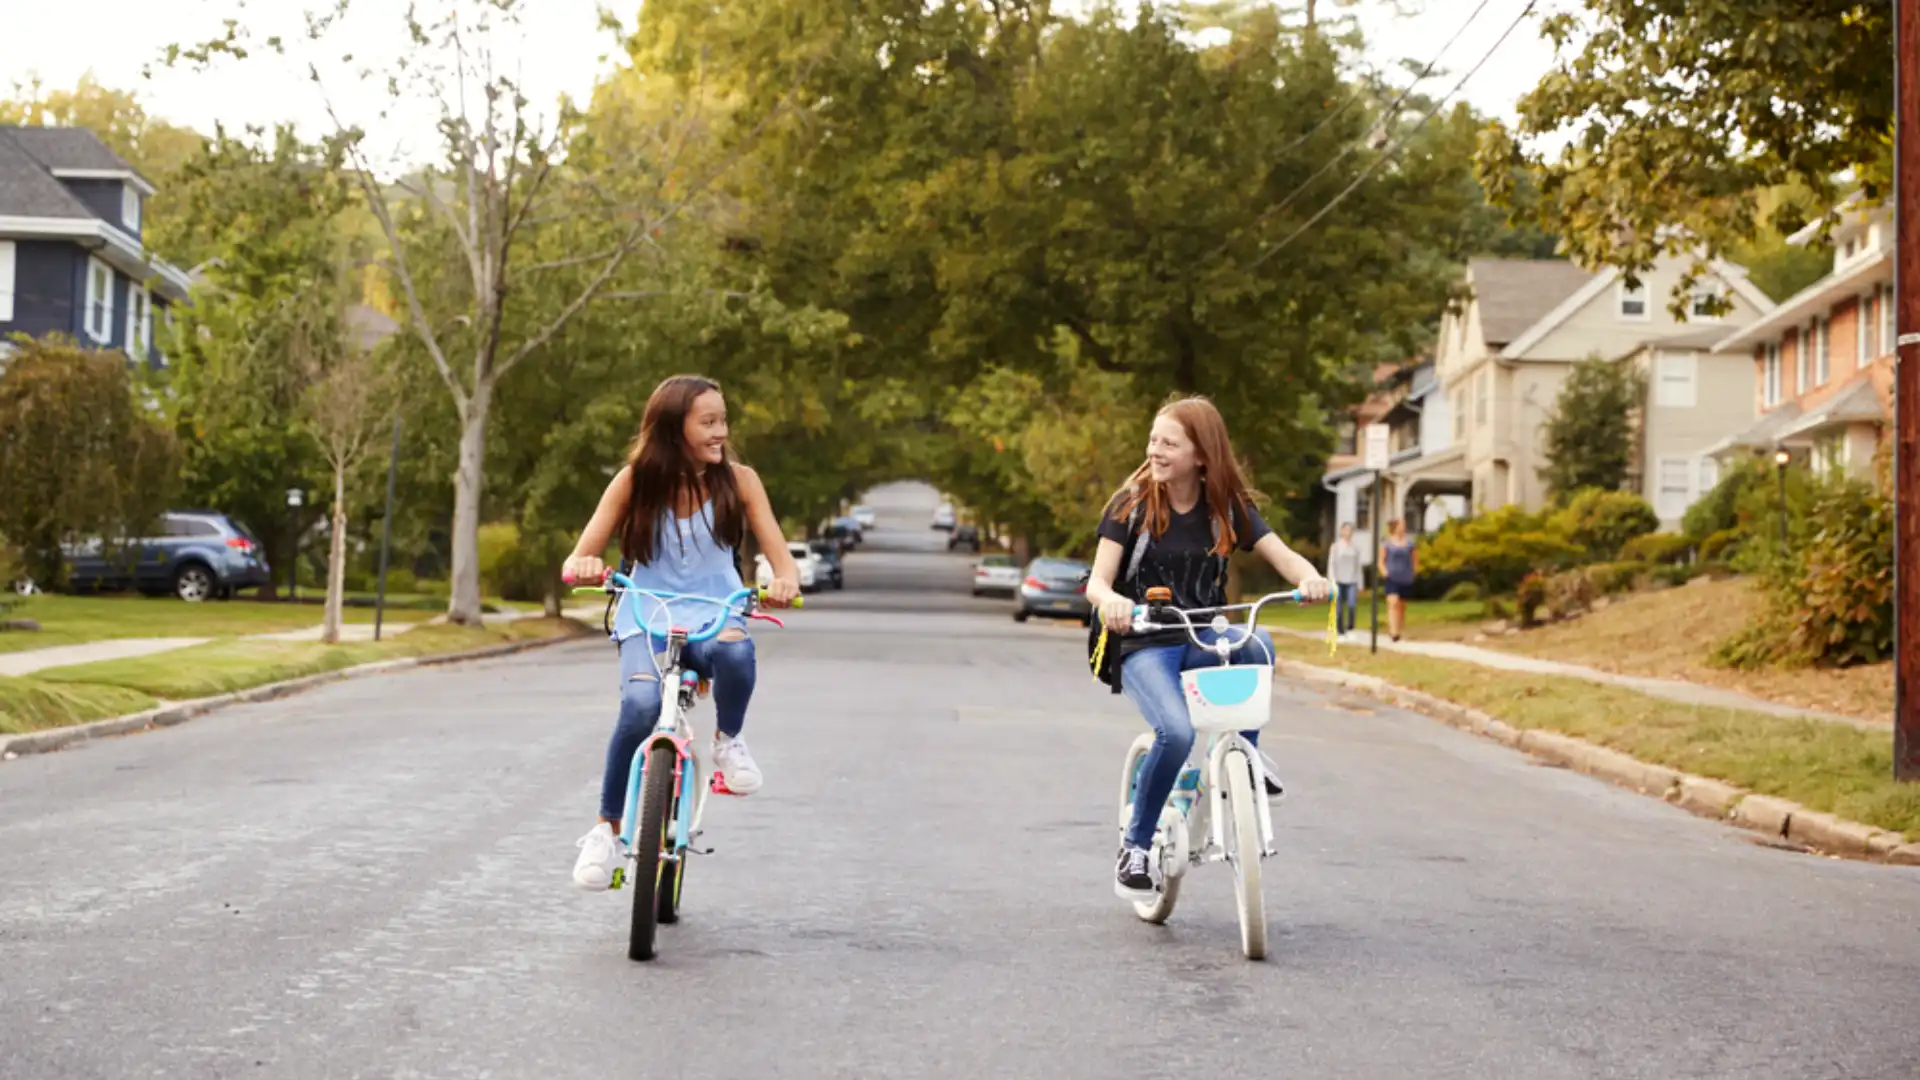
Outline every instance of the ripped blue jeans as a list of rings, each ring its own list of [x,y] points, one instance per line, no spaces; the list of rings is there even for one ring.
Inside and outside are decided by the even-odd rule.
[[[1162,811],[1197,739],[1181,689],[1180,676],[1183,671],[1220,665],[1216,656],[1190,643],[1142,649],[1127,656],[1122,663],[1122,690],[1134,702],[1156,734],[1154,743],[1145,760],[1141,786],[1136,790],[1126,845],[1149,850]],[[1232,664],[1271,664],[1274,655],[1271,635],[1263,628],[1230,655]],[[1211,642],[1219,639],[1211,630],[1202,630],[1201,639]],[[1241,734],[1257,746],[1258,730]]]
[[[618,721],[608,744],[599,815],[609,821],[619,821],[624,813],[632,757],[643,740],[650,734],[660,718],[663,702],[659,675],[649,652],[655,643],[643,633],[620,642],[621,698]],[[756,654],[752,638],[728,641],[717,638],[686,645],[681,654],[685,671],[711,680],[717,727],[723,735],[734,736],[741,732],[756,681]]]

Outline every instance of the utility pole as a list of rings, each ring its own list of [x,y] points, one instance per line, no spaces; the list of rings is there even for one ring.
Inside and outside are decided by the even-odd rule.
[[[1915,565],[1920,556],[1920,0],[1895,0],[1894,13],[1896,84],[1895,109],[1896,250],[1895,265],[1896,327],[1894,398],[1895,428],[1895,663],[1894,774],[1898,780],[1920,781],[1920,568]]]

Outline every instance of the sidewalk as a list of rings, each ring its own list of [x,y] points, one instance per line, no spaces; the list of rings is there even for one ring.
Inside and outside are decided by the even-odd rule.
[[[1457,643],[1402,640],[1396,644],[1383,633],[1378,641],[1380,650],[1469,663],[1494,669],[1577,678],[1592,682],[1614,685],[1685,704],[1746,710],[1790,718],[1805,718],[1844,724],[1871,731],[1889,730],[1889,724],[1787,705],[1732,691],[1685,681],[1612,673],[1593,668],[1490,650]],[[1342,648],[1366,647],[1369,635],[1357,632],[1352,641],[1342,640]],[[1324,633],[1295,630],[1282,630],[1297,637],[1324,642]]]

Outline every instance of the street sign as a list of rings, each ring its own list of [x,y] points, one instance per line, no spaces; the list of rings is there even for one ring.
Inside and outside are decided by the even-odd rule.
[[[1390,464],[1389,441],[1390,430],[1387,424],[1375,423],[1367,425],[1365,432],[1365,445],[1364,466],[1367,470],[1378,472],[1386,470]]]

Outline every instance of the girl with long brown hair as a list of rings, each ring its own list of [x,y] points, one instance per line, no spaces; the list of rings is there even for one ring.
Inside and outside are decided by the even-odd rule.
[[[749,526],[774,571],[767,602],[784,608],[799,594],[799,573],[757,473],[734,460],[729,446],[726,407],[719,384],[702,376],[681,375],[664,380],[651,395],[626,464],[609,484],[563,571],[571,579],[596,583],[606,576],[601,554],[617,531],[628,576],[641,588],[686,596],[727,597],[743,587],[737,553]],[[729,620],[719,636],[687,646],[681,656],[688,670],[712,681],[717,724],[713,760],[718,791],[745,796],[759,789],[763,778],[741,734],[756,678],[754,645],[739,616],[721,616],[713,605],[665,602],[625,592],[616,607],[614,626],[621,658],[622,692],[618,721],[608,744],[598,823],[581,839],[573,879],[582,889],[605,890],[620,856],[618,838],[629,766],[636,748],[658,721],[663,701],[648,628],[672,625],[703,631],[719,616]]]
[[[1331,588],[1309,561],[1291,550],[1260,517],[1217,408],[1205,398],[1187,396],[1162,408],[1152,426],[1145,461],[1110,503],[1098,528],[1099,542],[1086,593],[1110,632],[1128,634],[1134,609],[1151,587],[1169,588],[1174,606],[1186,609],[1226,606],[1227,559],[1235,550],[1255,552],[1313,601],[1325,600]],[[1117,690],[1132,699],[1157,736],[1148,756],[1116,870],[1116,894],[1130,901],[1152,897],[1156,890],[1148,854],[1158,818],[1193,747],[1196,735],[1179,685],[1182,671],[1219,662],[1213,655],[1193,645],[1184,629],[1121,637]],[[1262,629],[1232,654],[1231,663],[1270,662],[1272,637]],[[1122,556],[1144,544],[1137,560]],[[1257,731],[1243,734],[1257,745]]]

